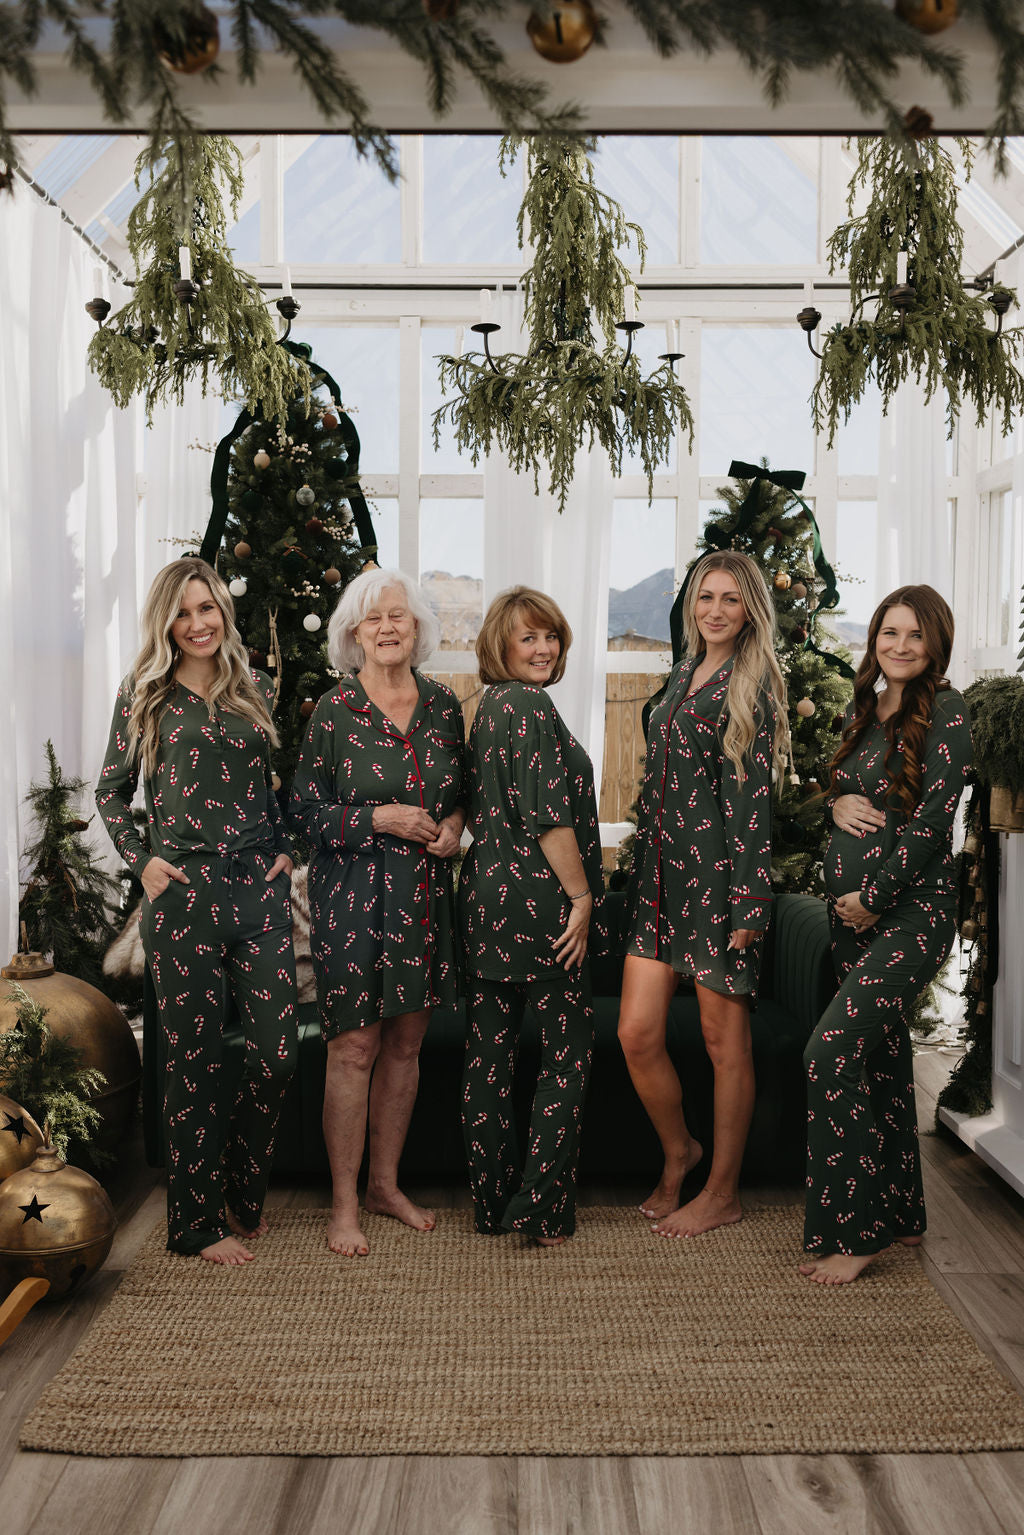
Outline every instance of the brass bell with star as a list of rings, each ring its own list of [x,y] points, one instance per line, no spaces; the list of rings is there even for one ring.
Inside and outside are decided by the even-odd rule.
[[[29,1113],[11,1098],[0,1094],[0,1181],[30,1165],[44,1138],[39,1126]]]
[[[29,1167],[11,1174],[0,1185],[0,1296],[25,1279],[36,1277],[49,1281],[51,1298],[69,1294],[102,1265],[109,1253],[117,1223],[111,1201],[99,1183],[83,1170],[68,1165],[46,1138]]]
[[[137,1104],[142,1067],[136,1040],[123,1013],[101,991],[76,977],[58,972],[39,952],[17,953],[0,972],[0,977],[20,983],[33,1001],[46,1010],[46,1023],[54,1034],[67,1040],[81,1052],[81,1066],[100,1070],[107,1082],[91,1100],[102,1116],[94,1141],[103,1150],[113,1150],[126,1133]],[[8,987],[0,987],[0,1032],[6,1032],[18,1026],[17,1004]]]

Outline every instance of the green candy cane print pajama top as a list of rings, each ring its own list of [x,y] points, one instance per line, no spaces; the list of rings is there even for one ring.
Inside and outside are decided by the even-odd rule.
[[[258,1225],[266,1192],[280,1105],[295,1064],[297,1021],[289,878],[284,871],[268,884],[265,877],[278,854],[292,851],[270,783],[269,739],[259,726],[224,709],[210,713],[206,700],[178,684],[162,714],[156,770],[144,782],[151,848],[141,841],[130,811],[140,771],[126,759],[133,684],[128,678],[119,689],[106,756],[96,793],[97,808],[123,861],[138,874],[153,855],[167,860],[188,875],[188,885],[172,880],[158,897],[143,899],[141,937],[152,976],[166,1047],[164,1118],[168,1158],[168,1248],[191,1255],[229,1235],[225,1204],[246,1229]],[[245,1036],[243,1069],[225,1135],[218,1134],[225,974],[234,995]],[[251,675],[272,705],[273,687],[265,674]]]
[[[914,1097],[912,1046],[906,1020],[916,998],[942,967],[954,937],[956,896],[951,851],[953,822],[972,757],[966,704],[952,689],[937,693],[924,745],[920,802],[910,817],[884,802],[892,777],[884,764],[890,741],[877,719],[863,736],[856,751],[839,765],[833,798],[848,793],[864,795],[887,816],[884,828],[860,837],[833,826],[827,845],[824,869],[839,990],[808,1044],[804,1057],[808,1079],[808,1143],[804,1248],[817,1255],[877,1253],[900,1237],[920,1234],[926,1226]],[[855,892],[879,920],[860,934],[842,924],[833,909],[836,898]]]
[[[460,873],[459,908],[466,973],[468,1035],[463,1086],[463,1128],[477,1230],[488,1234],[510,1229],[542,1237],[570,1236],[575,1229],[575,1188],[584,1098],[592,1056],[593,1018],[588,963],[568,972],[556,962],[551,946],[568,924],[572,905],[540,848],[541,833],[562,826],[574,830],[593,903],[590,951],[600,946],[603,878],[592,765],[543,688],[511,680],[487,688],[475,718],[469,740],[469,826],[474,838]],[[512,1086],[523,1014],[529,1002],[540,1023],[541,1058],[523,1165],[512,1110]]]
[[[671,675],[665,693],[650,715],[646,762],[628,897],[625,954],[660,960],[715,993],[749,997],[755,1007],[763,937],[759,936],[745,951],[726,947],[732,930],[747,929],[764,935],[771,909],[771,766],[776,711],[766,691],[758,692],[755,732],[742,785],[721,745],[732,660],[692,694],[689,687],[700,657],[682,659]]]
[[[423,844],[372,829],[373,810],[384,803],[422,807],[438,823],[463,804],[464,724],[458,697],[445,686],[414,672],[420,697],[405,736],[368,697],[358,677],[347,677],[318,701],[302,748],[289,803],[289,816],[313,846],[308,878],[311,953],[324,1039],[398,1015],[457,1002],[457,978],[452,860],[432,855]]]

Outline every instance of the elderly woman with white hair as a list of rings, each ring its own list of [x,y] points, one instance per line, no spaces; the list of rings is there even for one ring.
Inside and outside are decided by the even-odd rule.
[[[417,1092],[419,1050],[433,1006],[455,1003],[457,986],[452,862],[464,829],[464,734],[460,703],[452,691],[415,670],[437,643],[440,627],[416,583],[397,570],[365,570],[345,589],[328,625],[328,651],[332,665],[347,675],[317,703],[299,759],[289,806],[290,817],[314,847],[308,874],[312,958],[327,1059],[323,1124],[334,1189],[326,1242],[340,1256],[365,1256],[369,1246],[360,1227],[357,1181],[369,1122],[369,1165],[365,1209],[392,1216],[417,1230],[433,1230],[434,1214],[415,1205],[397,1188],[398,1165]]]

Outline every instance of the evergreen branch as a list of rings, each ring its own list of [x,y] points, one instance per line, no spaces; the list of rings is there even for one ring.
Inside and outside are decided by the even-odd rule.
[[[72,1141],[88,1146],[101,1122],[101,1113],[89,1100],[104,1088],[107,1079],[99,1069],[81,1066],[82,1052],[73,1043],[52,1031],[46,1021],[47,1011],[16,982],[9,982],[10,994],[15,1002],[18,1021],[16,1027],[0,1035],[0,1087],[20,1104],[41,1124],[48,1122],[53,1144],[65,1159]],[[89,1148],[94,1160],[103,1160],[103,1154]]]

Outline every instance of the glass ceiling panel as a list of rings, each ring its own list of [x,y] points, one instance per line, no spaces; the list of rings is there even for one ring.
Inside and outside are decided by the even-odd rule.
[[[401,262],[401,207],[399,186],[390,184],[374,162],[359,158],[349,137],[340,135],[323,135],[289,168],[284,177],[284,237],[285,261],[292,263],[339,264],[385,264]]]
[[[816,159],[817,141],[725,136],[703,138],[702,145],[700,261],[733,266],[760,263],[788,264],[815,263],[817,253],[817,175],[808,173],[806,156],[813,151]]]
[[[428,264],[519,264],[523,261],[517,244],[516,223],[523,192],[522,154],[502,178],[498,166],[499,137],[428,135],[423,138],[422,260]]]

